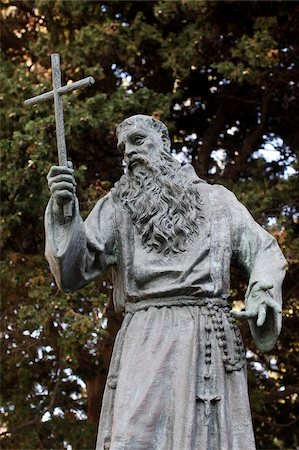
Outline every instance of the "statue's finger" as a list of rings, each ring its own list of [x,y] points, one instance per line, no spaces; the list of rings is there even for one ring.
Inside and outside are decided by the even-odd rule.
[[[77,184],[73,176],[72,175],[64,174],[62,175],[57,175],[54,177],[49,178],[48,181],[49,188],[51,189],[52,185],[56,183],[62,182],[66,182],[72,184],[73,186],[77,186]]]
[[[259,286],[259,290],[268,290],[273,288],[274,286],[274,285],[270,283],[266,283],[264,284],[260,284]]]
[[[47,178],[48,179],[54,176],[62,174],[66,174],[73,175],[74,171],[73,169],[65,166],[52,166],[49,171]]]
[[[62,191],[63,192],[67,191],[72,193],[73,194],[75,190],[73,184],[65,182],[60,182],[58,183],[53,183],[51,186],[50,190],[52,194],[57,193],[62,195]]]
[[[268,296],[268,298],[266,300],[266,304],[270,307],[272,307],[275,311],[276,313],[280,313],[282,312],[282,308],[281,307],[272,297]]]
[[[68,168],[73,169],[73,162],[69,160],[68,159],[67,164]]]
[[[256,315],[257,314],[252,311],[246,311],[248,310],[240,311],[233,311],[232,309],[231,314],[236,318],[240,318],[247,319],[255,317]]]
[[[264,324],[266,316],[266,306],[265,304],[261,304],[259,308],[258,313],[257,321],[256,323],[258,327],[262,326]]]

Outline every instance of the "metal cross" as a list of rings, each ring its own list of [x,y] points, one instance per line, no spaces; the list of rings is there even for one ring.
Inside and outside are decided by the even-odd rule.
[[[61,81],[60,58],[58,52],[51,55],[52,78],[53,90],[26,100],[24,102],[24,106],[31,106],[54,98],[55,119],[57,144],[59,166],[67,166],[67,154],[65,136],[63,110],[63,106],[62,95],[82,87],[88,87],[95,83],[94,77],[88,77],[67,85],[61,87]],[[72,216],[71,203],[69,203],[64,206],[64,217],[67,218]]]
[[[204,403],[204,410],[205,414],[206,424],[207,426],[209,424],[209,420],[211,409],[211,403],[213,406],[217,402],[221,400],[221,396],[216,394],[217,395],[210,395],[208,390],[205,389],[205,392],[202,394],[196,396],[196,400]]]

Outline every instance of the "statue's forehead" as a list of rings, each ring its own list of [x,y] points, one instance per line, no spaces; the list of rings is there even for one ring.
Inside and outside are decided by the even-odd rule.
[[[148,135],[156,133],[154,132],[156,131],[152,129],[141,124],[133,124],[126,126],[122,131],[121,129],[118,133],[118,141],[125,141],[129,135],[136,133],[144,134]]]

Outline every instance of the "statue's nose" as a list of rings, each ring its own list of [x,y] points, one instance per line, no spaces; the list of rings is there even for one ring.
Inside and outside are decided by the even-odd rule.
[[[137,154],[136,148],[133,146],[129,144],[127,144],[125,148],[125,153],[124,151],[125,156],[132,156]]]

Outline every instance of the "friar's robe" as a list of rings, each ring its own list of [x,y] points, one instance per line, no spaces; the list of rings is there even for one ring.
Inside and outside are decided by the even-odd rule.
[[[73,220],[68,224],[59,223],[53,214],[51,199],[46,212],[46,256],[59,287],[66,291],[80,289],[110,266],[114,267],[114,306],[117,311],[123,311],[129,305],[121,328],[116,339],[104,396],[98,434],[97,449],[126,450],[254,450],[255,446],[247,391],[246,362],[240,333],[229,310],[228,301],[230,290],[230,265],[235,262],[249,273],[248,293],[258,283],[272,283],[271,296],[280,306],[281,302],[281,286],[285,270],[285,261],[275,239],[256,223],[244,206],[239,203],[234,195],[222,186],[205,183],[196,176],[190,165],[181,169],[200,192],[204,219],[200,221],[200,231],[188,242],[186,252],[164,255],[155,251],[150,252],[143,246],[126,210],[110,193],[101,199],[83,223],[77,208]],[[252,334],[258,347],[263,350],[270,350],[275,343],[281,329],[281,315],[269,310],[264,325],[258,328],[253,320],[249,321]],[[143,301],[144,308],[132,308],[132,303],[140,305]],[[187,300],[198,301],[198,307]]]

